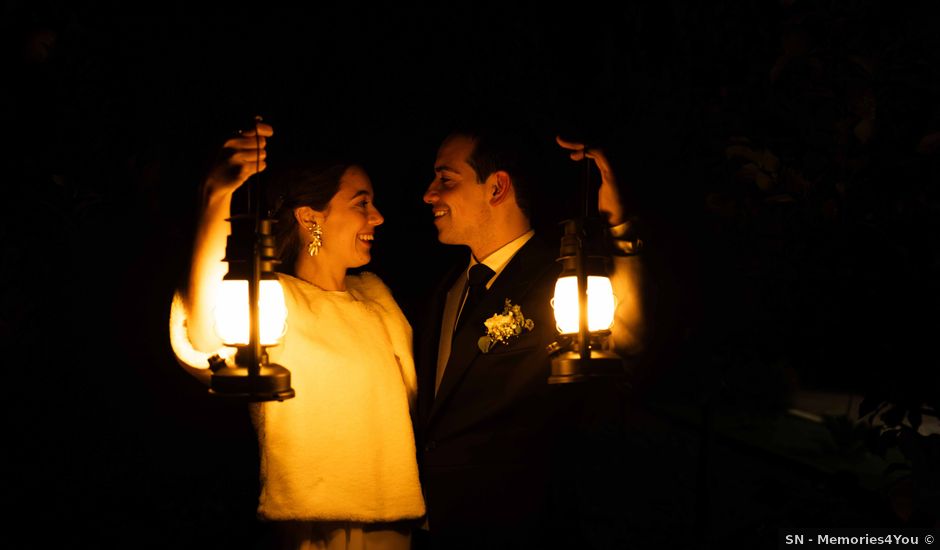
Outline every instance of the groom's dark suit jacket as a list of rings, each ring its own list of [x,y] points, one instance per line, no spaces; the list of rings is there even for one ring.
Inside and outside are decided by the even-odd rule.
[[[546,348],[557,336],[550,302],[559,270],[554,251],[533,237],[517,252],[478,304],[453,338],[451,354],[436,396],[434,390],[439,337],[446,293],[467,264],[459,265],[441,284],[430,303],[427,322],[418,339],[416,353],[419,382],[418,412],[415,424],[419,460],[426,499],[430,532],[436,536],[458,536],[486,532],[526,533],[543,532],[551,516],[552,475],[549,470],[555,456],[553,449],[568,400],[561,397],[564,390],[546,383],[551,367]],[[484,320],[503,311],[505,299],[521,307],[523,315],[536,323],[533,329],[505,344],[498,343],[487,353],[481,353],[477,340],[485,334]]]

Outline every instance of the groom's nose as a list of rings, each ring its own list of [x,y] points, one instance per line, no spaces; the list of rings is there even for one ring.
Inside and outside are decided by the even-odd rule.
[[[423,201],[428,204],[433,204],[439,200],[439,193],[437,184],[436,180],[431,182],[431,183],[426,191],[423,196]]]

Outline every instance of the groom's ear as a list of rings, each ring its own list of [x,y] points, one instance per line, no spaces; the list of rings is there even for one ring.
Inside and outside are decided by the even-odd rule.
[[[492,181],[491,196],[489,202],[493,206],[503,203],[513,192],[513,188],[512,179],[508,172],[502,170],[498,170],[491,175],[490,181]]]

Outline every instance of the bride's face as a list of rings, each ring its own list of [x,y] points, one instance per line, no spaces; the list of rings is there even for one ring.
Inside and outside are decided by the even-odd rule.
[[[357,166],[350,166],[341,177],[339,189],[330,201],[324,213],[322,228],[323,236],[323,244],[319,253],[321,261],[329,262],[347,269],[363,266],[370,261],[375,227],[383,223],[384,219],[373,203],[373,191],[371,183],[365,171]]]

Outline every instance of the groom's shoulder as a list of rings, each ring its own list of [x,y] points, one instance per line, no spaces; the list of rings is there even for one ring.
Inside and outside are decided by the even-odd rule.
[[[557,260],[557,249],[550,246],[536,234],[516,254],[509,263],[514,265],[510,272],[524,278],[532,287],[540,287],[547,284],[553,286],[561,267]]]

